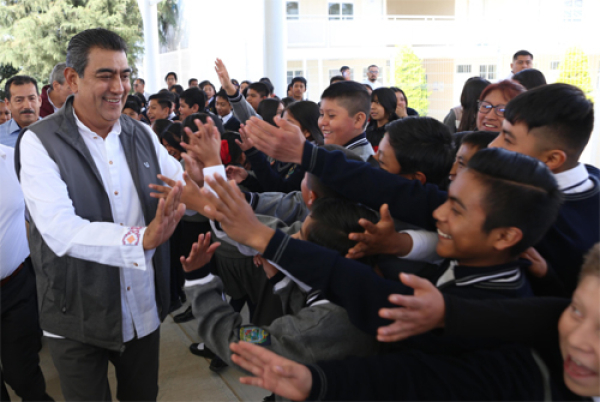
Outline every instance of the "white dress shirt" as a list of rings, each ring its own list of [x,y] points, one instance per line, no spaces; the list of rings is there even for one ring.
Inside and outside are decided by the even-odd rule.
[[[221,118],[223,125],[227,123],[229,119],[233,116],[233,111],[230,112],[230,113],[226,115],[221,117]]]
[[[120,267],[123,342],[127,342],[136,335],[140,338],[155,331],[160,324],[155,298],[154,271],[152,259],[155,250],[143,251],[143,237],[148,223],[144,218],[140,202],[120,140],[121,127],[118,121],[105,139],[90,130],[79,120],[74,112],[75,119],[79,132],[89,151],[99,172],[109,199],[114,222],[91,222],[76,215],[65,182],[61,179],[58,167],[48,154],[36,134],[30,130],[23,136],[21,146],[21,182],[27,207],[38,230],[51,250],[59,256],[68,255],[75,258]],[[183,182],[181,165],[169,155],[149,126],[142,125],[154,143],[162,174],[166,176]],[[128,242],[132,235],[139,241]]]
[[[584,164],[580,163],[575,167],[560,173],[555,174],[554,176],[561,191],[566,194],[574,194],[584,192],[594,187],[593,183],[591,179],[589,179],[589,174]]]
[[[0,257],[0,279],[3,279],[11,275],[29,255],[29,248],[26,234],[25,215],[25,205],[21,188],[15,172],[14,163],[14,149],[4,145],[0,145]]]

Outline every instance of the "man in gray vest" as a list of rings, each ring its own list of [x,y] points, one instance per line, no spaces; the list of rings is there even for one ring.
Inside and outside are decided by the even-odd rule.
[[[181,181],[181,165],[167,153],[147,126],[121,114],[130,86],[131,69],[128,65],[124,40],[113,32],[103,29],[90,29],[75,35],[68,44],[65,79],[74,93],[59,111],[31,126],[20,135],[16,150],[15,160],[27,206],[31,216],[30,231],[31,256],[36,273],[40,322],[61,381],[62,392],[66,400],[112,400],[107,378],[108,361],[115,366],[118,385],[116,394],[119,400],[156,400],[158,389],[159,327],[169,310],[169,259],[168,240],[185,210],[185,206],[179,203],[182,187],[178,183],[167,199],[158,200],[150,196],[149,183],[160,184],[157,173]]]

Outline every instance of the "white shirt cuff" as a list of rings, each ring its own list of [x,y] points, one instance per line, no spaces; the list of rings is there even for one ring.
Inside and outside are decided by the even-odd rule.
[[[203,168],[203,174],[205,178],[208,177],[212,177],[216,174],[221,176],[222,177],[227,181],[227,177],[224,165],[215,165],[217,166],[212,166]],[[208,188],[214,195],[218,197],[215,191],[210,187],[206,181],[205,182],[204,187]]]

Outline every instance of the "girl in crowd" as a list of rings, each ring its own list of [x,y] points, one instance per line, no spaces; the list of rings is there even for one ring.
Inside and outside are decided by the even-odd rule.
[[[389,122],[399,119],[396,114],[397,98],[393,90],[386,88],[380,88],[373,91],[371,95],[371,102],[370,121],[366,129],[367,140],[371,143],[376,153],[380,142],[382,139],[386,131],[385,127]]]

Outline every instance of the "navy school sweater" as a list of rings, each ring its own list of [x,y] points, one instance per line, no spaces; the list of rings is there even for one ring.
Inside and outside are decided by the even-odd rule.
[[[348,198],[376,210],[383,204],[387,203],[394,218],[434,231],[436,222],[432,215],[433,211],[447,200],[447,192],[431,184],[422,185],[419,181],[406,179],[358,161],[348,161],[342,153],[337,151],[330,152],[324,149],[320,149],[307,142],[304,147],[301,166],[307,171],[319,177],[323,183]],[[570,297],[576,286],[584,254],[596,243],[600,241],[600,172],[596,167],[586,166],[595,186],[588,191],[576,194],[566,194],[564,203],[554,224],[544,237],[535,247],[555,271],[565,287],[559,292],[553,292],[552,296]]]

